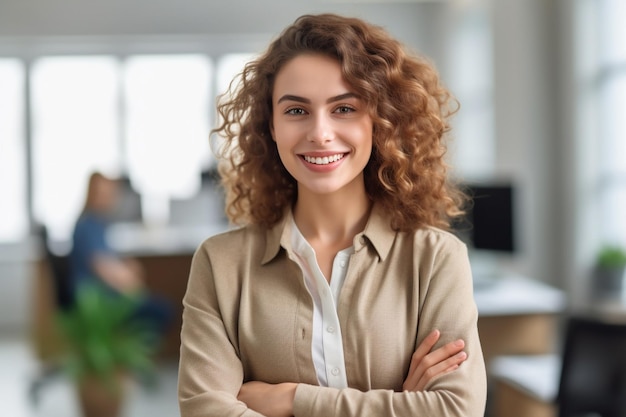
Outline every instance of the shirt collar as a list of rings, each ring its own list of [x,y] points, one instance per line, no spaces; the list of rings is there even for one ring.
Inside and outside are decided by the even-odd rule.
[[[266,243],[265,252],[262,259],[262,264],[266,264],[276,257],[280,249],[281,245],[287,249],[291,248],[290,239],[290,227],[292,219],[292,214],[291,209],[289,206],[285,211],[280,221],[273,226],[267,229],[265,233],[266,237]]]
[[[383,208],[378,204],[375,203],[372,210],[364,231],[355,237],[355,249],[358,250],[357,244],[364,245],[364,239],[370,242],[376,251],[381,261],[385,260],[390,251],[396,236],[397,232],[392,229],[389,222],[389,217],[385,215]]]
[[[379,205],[375,203],[370,214],[368,221],[363,232],[356,235],[354,241],[354,246],[356,253],[369,243],[376,251],[381,261],[385,260],[395,239],[396,233],[390,226],[388,219]],[[265,252],[262,260],[262,264],[266,264],[275,258],[278,254],[281,246],[287,250],[291,250],[291,235],[292,213],[291,208],[288,208],[279,222],[266,230],[266,243]]]

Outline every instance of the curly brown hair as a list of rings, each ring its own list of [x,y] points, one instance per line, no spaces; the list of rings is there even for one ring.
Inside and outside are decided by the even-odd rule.
[[[228,92],[219,99],[218,111],[223,122],[210,133],[222,136],[220,173],[227,195],[227,214],[234,223],[248,223],[270,226],[281,220],[285,208],[295,203],[297,196],[296,181],[283,166],[270,131],[273,86],[277,74],[288,61],[304,53],[322,54],[338,60],[345,80],[366,105],[373,121],[373,148],[371,157],[364,171],[366,189],[370,198],[380,204],[389,215],[392,227],[397,230],[410,231],[425,226],[449,229],[451,220],[461,215],[465,194],[448,178],[449,167],[444,159],[447,148],[444,141],[449,128],[448,118],[458,109],[458,103],[441,83],[437,71],[426,59],[408,53],[400,42],[394,39],[383,29],[358,19],[329,14],[301,16],[275,39],[264,54],[247,64],[231,85]]]

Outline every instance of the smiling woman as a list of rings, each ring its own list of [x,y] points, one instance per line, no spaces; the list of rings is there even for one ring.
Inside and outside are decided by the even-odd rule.
[[[227,193],[227,210],[231,220],[244,226],[208,239],[195,252],[184,303],[179,370],[179,400],[181,416],[397,416],[420,415],[479,417],[485,413],[486,377],[477,329],[477,318],[466,246],[448,231],[451,219],[461,214],[462,194],[447,178],[445,138],[452,99],[427,61],[411,55],[382,29],[357,19],[326,14],[300,17],[279,36],[262,56],[246,65],[239,85],[217,106],[223,121],[215,131],[225,140],[220,170]]]

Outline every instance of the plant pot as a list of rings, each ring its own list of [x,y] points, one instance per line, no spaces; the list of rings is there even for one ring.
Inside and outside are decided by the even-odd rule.
[[[593,284],[595,295],[603,297],[610,296],[619,296],[623,290],[624,284],[624,279],[626,268],[624,267],[596,267],[594,271]]]
[[[83,417],[120,417],[125,397],[125,376],[122,374],[117,374],[112,384],[107,384],[97,377],[89,376],[82,379],[78,384],[78,392],[79,402]]]

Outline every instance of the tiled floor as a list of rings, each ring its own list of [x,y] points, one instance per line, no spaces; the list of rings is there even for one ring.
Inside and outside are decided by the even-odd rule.
[[[62,375],[49,379],[40,391],[39,400],[36,406],[29,398],[29,388],[32,382],[38,374],[39,364],[32,355],[28,342],[24,338],[16,337],[0,337],[0,402],[1,406],[0,415],[9,417],[80,417],[76,397],[71,384],[67,377]],[[176,394],[177,368],[175,363],[160,365],[158,375],[157,387],[149,389],[139,385],[133,385],[123,411],[122,417],[175,417],[179,416]]]

